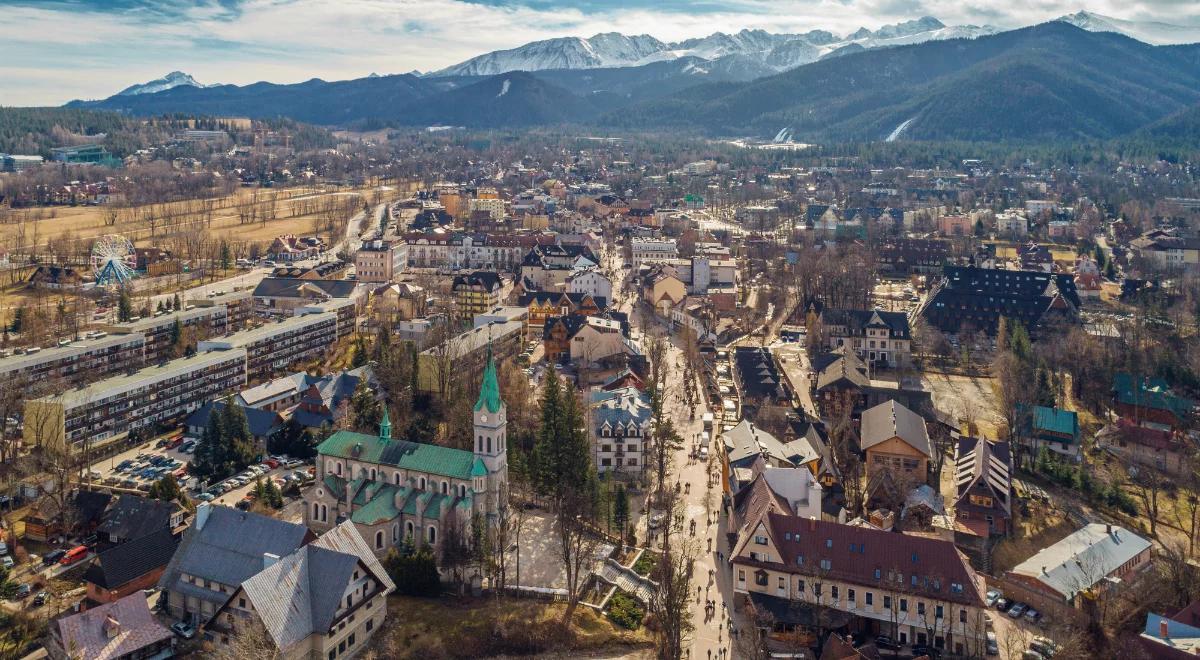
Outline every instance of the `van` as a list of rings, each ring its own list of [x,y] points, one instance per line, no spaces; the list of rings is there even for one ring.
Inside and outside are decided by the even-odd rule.
[[[79,545],[66,552],[59,561],[60,565],[67,566],[73,564],[85,558],[88,553],[88,548],[83,545]]]
[[[709,451],[707,445],[701,446],[699,456],[701,460],[707,460],[709,456]]]

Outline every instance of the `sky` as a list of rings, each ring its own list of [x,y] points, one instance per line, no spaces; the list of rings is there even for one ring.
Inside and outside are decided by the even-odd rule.
[[[1187,0],[201,0],[0,0],[0,106],[58,105],[70,100],[104,98],[131,84],[152,80],[174,70],[186,71],[202,83],[298,82],[314,78],[331,80],[439,69],[485,52],[552,37],[586,36],[609,31],[651,35],[666,41],[753,28],[786,33],[822,29],[841,34],[930,15],[949,25],[970,24],[1013,28],[1038,23],[1082,9],[1117,18],[1200,25],[1200,2]]]

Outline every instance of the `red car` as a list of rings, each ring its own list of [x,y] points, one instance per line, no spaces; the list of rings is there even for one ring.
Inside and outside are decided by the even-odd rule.
[[[262,462],[272,469],[276,469],[279,465],[279,463],[276,459],[270,458]]]
[[[166,448],[169,449],[174,449],[180,446],[183,442],[183,436],[176,436],[167,443]]]
[[[87,556],[88,552],[87,546],[81,545],[73,548],[66,553],[59,561],[60,564],[65,566],[73,564],[83,559]]]

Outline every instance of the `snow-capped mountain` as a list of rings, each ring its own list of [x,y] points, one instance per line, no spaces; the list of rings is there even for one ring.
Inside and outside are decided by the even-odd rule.
[[[145,83],[132,85],[119,92],[117,96],[126,96],[155,93],[181,86],[190,86],[202,88],[206,86],[195,80],[191,75],[178,71],[172,71],[163,77]]]
[[[492,75],[516,70],[581,69],[629,66],[665,49],[665,44],[649,35],[630,36],[617,33],[601,33],[590,38],[568,37],[532,42],[514,49],[495,51],[481,55],[429,75],[434,76],[477,75]]]
[[[513,49],[493,51],[428,75],[433,76],[494,75],[511,71],[539,71],[547,69],[590,69],[641,65],[689,57],[709,60],[725,71],[744,71],[747,77],[779,72],[816,61],[836,51],[843,53],[861,49],[912,44],[941,39],[972,38],[999,31],[990,26],[958,25],[949,27],[931,16],[885,26],[873,31],[863,27],[842,38],[826,30],[814,30],[800,34],[778,34],[761,30],[745,30],[731,34],[720,32],[672,43],[664,43],[648,35],[629,36],[610,31],[590,38],[568,37],[535,41]]]
[[[1081,11],[1055,19],[1094,32],[1115,32],[1152,45],[1187,44],[1200,42],[1200,26],[1179,25],[1150,21],[1133,21],[1114,18],[1086,11]]]

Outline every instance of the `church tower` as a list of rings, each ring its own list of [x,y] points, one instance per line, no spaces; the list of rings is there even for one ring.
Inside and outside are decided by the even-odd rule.
[[[487,361],[484,372],[479,397],[474,407],[473,417],[474,425],[474,452],[476,459],[476,469],[473,473],[476,496],[484,498],[482,513],[493,514],[507,504],[507,464],[506,405],[501,398],[494,359],[489,345],[487,352]]]

